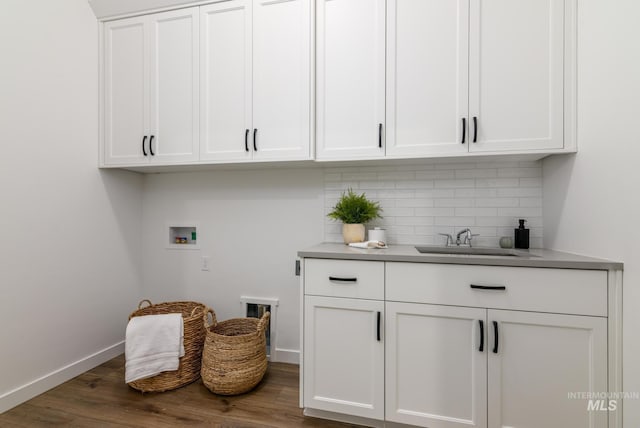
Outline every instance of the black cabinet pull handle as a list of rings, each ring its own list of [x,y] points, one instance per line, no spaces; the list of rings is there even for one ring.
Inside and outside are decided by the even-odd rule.
[[[470,288],[474,289],[483,290],[506,290],[506,286],[486,286],[480,285],[470,284]]]
[[[257,128],[254,128],[253,135],[253,145],[254,151],[257,151],[256,137],[257,133]]]
[[[484,322],[483,320],[479,320],[480,338],[479,352],[483,352],[484,348]]]
[[[377,341],[381,341],[381,313],[379,310],[377,313]]]
[[[477,121],[477,117],[474,116],[473,118],[474,128],[473,143],[476,143],[477,141],[477,128],[478,130]]]
[[[466,136],[466,118],[462,118],[462,139],[461,144],[465,144]]]
[[[154,135],[151,135],[149,142],[149,151],[151,155],[151,156],[155,156],[154,151],[153,153],[153,148],[152,144],[154,137]]]
[[[249,152],[248,141],[248,135],[250,131],[248,130],[250,129],[246,129],[245,132],[245,151],[248,152]]]
[[[498,322],[497,321],[493,321],[494,335],[495,340],[494,342],[493,353],[497,354],[498,353],[499,341]]]
[[[379,148],[382,148],[382,135],[383,125],[384,124],[380,123],[378,128],[379,132],[378,140],[379,146]]]
[[[358,278],[354,277],[347,277],[349,278],[337,277],[329,276],[329,280],[331,281],[344,282],[356,282]]]
[[[145,149],[145,143],[147,138],[146,134],[144,137],[143,135],[142,144],[142,148],[143,154],[146,158],[147,154],[147,153]]]

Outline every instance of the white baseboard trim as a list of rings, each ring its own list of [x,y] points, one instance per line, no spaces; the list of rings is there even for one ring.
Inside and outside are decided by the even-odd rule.
[[[43,376],[17,388],[0,395],[0,414],[73,378],[117,356],[124,352],[124,340],[113,345]]]
[[[299,365],[300,359],[300,350],[294,350],[275,348],[275,359],[272,355],[271,361],[278,362],[294,364]]]

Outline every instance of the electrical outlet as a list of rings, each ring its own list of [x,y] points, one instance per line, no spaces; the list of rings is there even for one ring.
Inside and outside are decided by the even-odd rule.
[[[201,271],[210,271],[210,257],[208,256],[202,256],[201,259]]]

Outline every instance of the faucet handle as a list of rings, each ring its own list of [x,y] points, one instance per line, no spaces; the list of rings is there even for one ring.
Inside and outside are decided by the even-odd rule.
[[[448,239],[446,239],[446,244],[445,244],[447,247],[451,245],[453,245],[454,241],[452,236],[451,234],[443,233],[438,233],[438,235],[444,236]]]

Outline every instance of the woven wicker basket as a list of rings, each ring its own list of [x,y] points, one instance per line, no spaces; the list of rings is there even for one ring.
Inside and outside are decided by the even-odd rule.
[[[204,384],[211,392],[222,395],[235,395],[247,392],[254,388],[261,380],[266,372],[267,366],[265,331],[269,323],[270,313],[265,312],[262,318],[236,318],[217,323],[216,317],[213,310],[209,309],[204,318],[204,325],[206,329],[206,335],[202,360],[201,378]],[[207,315],[211,313],[212,321],[210,324]]]
[[[202,321],[207,312],[207,307],[201,303],[185,301],[181,302],[172,302],[153,304],[148,300],[144,300],[138,305],[138,309],[129,316],[129,320],[135,316],[181,313],[183,317],[185,355],[181,357],[178,370],[164,372],[152,377],[131,382],[127,384],[137,390],[144,392],[161,392],[179,388],[195,381],[200,377],[201,360],[205,331]],[[149,306],[141,307],[146,302]]]

